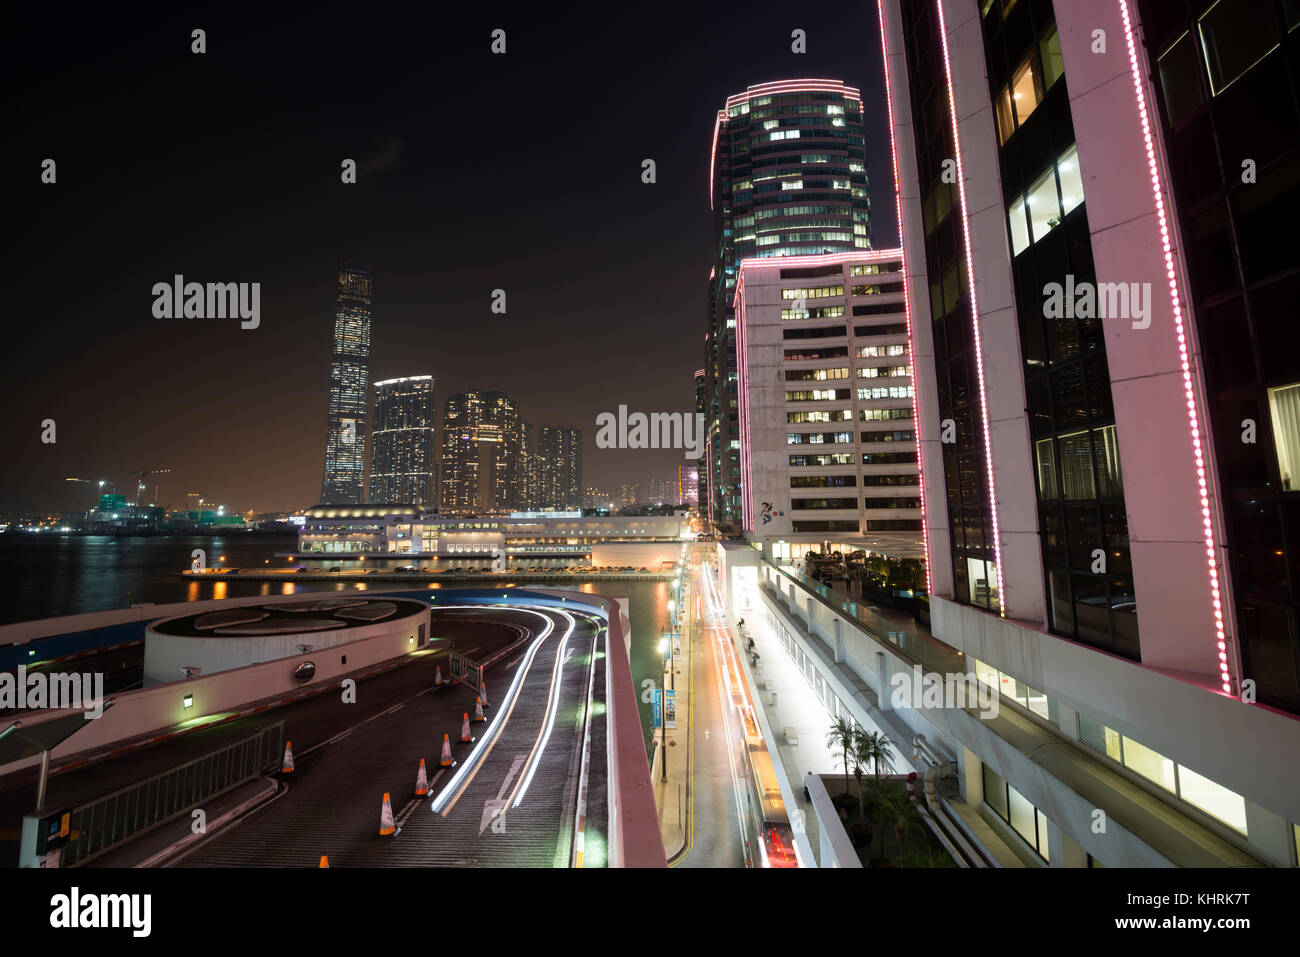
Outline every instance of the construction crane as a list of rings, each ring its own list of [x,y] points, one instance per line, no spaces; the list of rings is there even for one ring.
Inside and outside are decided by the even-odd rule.
[[[157,468],[151,469],[145,468],[136,472],[128,473],[137,477],[137,487],[135,501],[135,505],[139,506],[139,492],[145,489],[144,479],[151,475],[170,473],[172,470],[169,468]],[[158,485],[156,482],[155,487],[155,500],[157,499]]]

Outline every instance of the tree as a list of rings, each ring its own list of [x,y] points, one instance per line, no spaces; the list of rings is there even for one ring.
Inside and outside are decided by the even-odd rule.
[[[904,854],[907,832],[916,814],[915,808],[907,794],[894,787],[880,795],[880,812],[885,821],[893,826],[900,857]]]
[[[855,761],[864,766],[869,764],[874,768],[875,782],[873,789],[874,803],[879,816],[885,800],[885,794],[881,781],[881,767],[885,768],[892,773],[894,769],[892,762],[891,742],[887,735],[882,732],[859,730],[853,737],[853,753]],[[880,832],[881,860],[884,861],[884,833],[882,815],[875,820]],[[865,795],[862,795],[862,803],[865,804]]]
[[[851,721],[842,716],[836,718],[827,734],[827,746],[834,751],[839,751],[842,755],[842,763],[845,774],[845,783],[844,792],[847,796],[849,788],[848,781],[851,767],[850,760],[850,754],[856,754],[855,741],[857,734],[857,730]]]

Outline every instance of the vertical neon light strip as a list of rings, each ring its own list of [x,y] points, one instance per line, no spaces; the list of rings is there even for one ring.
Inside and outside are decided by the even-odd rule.
[[[910,351],[909,364],[911,369],[913,428],[917,453],[919,498],[921,509],[921,519],[927,595],[931,592],[930,554],[926,516],[924,469],[921,453],[921,435],[917,381],[917,357],[910,310],[910,299],[905,250],[899,169],[895,139],[894,115],[892,109],[892,97],[883,9],[883,0],[877,0],[878,21],[881,37],[881,46],[889,127],[899,241],[899,258],[904,278],[903,289],[905,318]]]
[[[1222,690],[1232,695],[1232,677],[1229,670],[1226,638],[1217,563],[1215,556],[1214,533],[1195,395],[1170,236],[1170,231],[1163,201],[1163,194],[1137,54],[1133,26],[1126,0],[1119,0],[1118,6],[1123,20],[1131,72],[1160,232],[1165,267],[1182,371],[1189,429],[1196,468],[1212,607],[1213,611]]]
[[[985,442],[986,463],[999,595],[999,615],[1006,618],[1006,602],[1000,546],[1000,532],[982,351],[982,342],[975,289],[975,281],[962,156],[951,68],[943,9],[943,0],[936,0],[936,6],[955,149],[956,174],[958,183],[972,320],[972,331],[975,348],[980,400],[980,408]]]

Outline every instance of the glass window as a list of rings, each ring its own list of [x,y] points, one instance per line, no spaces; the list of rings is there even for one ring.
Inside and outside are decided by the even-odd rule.
[[[1058,499],[1060,495],[1056,478],[1055,457],[1055,444],[1052,438],[1038,440],[1035,444],[1038,476],[1040,492],[1040,498],[1044,501]]]
[[[1011,103],[1011,92],[1009,87],[1004,87],[996,99],[996,114],[1000,143],[1005,143],[1014,131],[1015,126]]]
[[[1174,762],[1128,737],[1123,736],[1123,762],[1125,766],[1151,781],[1177,794],[1175,767]]]
[[[1096,498],[1093,474],[1089,435],[1085,430],[1060,436],[1062,474],[1064,495],[1067,500],[1090,500]]]
[[[1033,805],[1012,787],[1008,785],[1008,801],[1010,816],[1009,824],[1029,843],[1031,847],[1036,846],[1037,828],[1035,809]]]
[[[1009,817],[1007,798],[1007,786],[1002,778],[985,763],[983,768],[984,800],[999,816],[1005,819]]]
[[[1117,732],[1088,717],[1082,713],[1078,713],[1079,740],[1110,758],[1118,762],[1122,760],[1121,737]]]
[[[1213,93],[1217,95],[1270,52],[1278,46],[1277,26],[1271,4],[1242,4],[1219,1],[1197,22]]]
[[[1288,385],[1269,389],[1268,394],[1275,448],[1278,460],[1278,467],[1283,489],[1287,491],[1300,490],[1300,382]]]
[[[1032,54],[1013,74],[1011,85],[1011,95],[1017,119],[1017,125],[1023,125],[1040,101]]]
[[[1196,64],[1197,51],[1190,33],[1185,33],[1158,60],[1161,90],[1170,127],[1179,123],[1202,103],[1204,98]]]
[[[1022,197],[1017,197],[1011,205],[1008,214],[1012,243],[1013,257],[1023,251],[1030,243],[1029,232],[1026,218],[1025,203]]]
[[[1077,147],[1072,146],[1057,160],[1057,167],[1061,188],[1061,198],[1064,213],[1068,213],[1084,201],[1082,181],[1077,152]]]
[[[1063,62],[1058,31],[1054,24],[1045,36],[1040,40],[1039,49],[1043,72],[1043,89],[1048,91],[1063,73]]]
[[[1247,831],[1247,825],[1244,799],[1239,795],[1179,764],[1178,771],[1179,794],[1181,798],[1245,835]]]
[[[1058,632],[1070,635],[1074,633],[1074,616],[1069,584],[1069,573],[1061,570],[1051,570],[1049,576],[1051,595],[1052,625]]]
[[[1049,849],[1048,826],[1048,820],[1044,814],[1040,811],[1036,811],[1038,839],[1037,844],[1038,852],[1045,860],[1050,862]]]
[[[1054,171],[1050,169],[1031,186],[1028,197],[1033,242],[1037,242],[1059,223],[1062,216]]]

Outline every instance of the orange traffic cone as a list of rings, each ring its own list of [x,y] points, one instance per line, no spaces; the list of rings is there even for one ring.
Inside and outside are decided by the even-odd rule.
[[[421,758],[419,764],[415,789],[415,796],[420,797],[428,794],[428,784],[425,764],[425,760]]]
[[[291,746],[291,742],[287,740],[284,755],[282,761],[281,773],[285,774],[290,773],[294,770],[294,761]]]
[[[463,722],[460,742],[471,742],[473,739],[470,732],[470,725],[468,712],[463,713]]]
[[[489,702],[486,694],[485,683],[481,682],[479,696],[482,707],[490,707]]]
[[[482,709],[482,703],[481,698],[476,698],[476,706],[474,720],[476,722],[481,722],[486,720]]]
[[[321,855],[320,858],[319,868],[329,868],[328,855]]]
[[[380,836],[390,836],[395,834],[395,827],[393,815],[390,802],[390,796],[388,792],[384,792],[381,810],[381,819],[379,832]]]
[[[453,765],[449,740],[449,735],[445,733],[444,738],[440,761],[440,767],[449,767]]]
[[[436,669],[435,681],[435,685],[441,685],[444,683],[441,673],[440,665]]]

